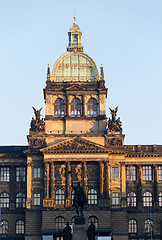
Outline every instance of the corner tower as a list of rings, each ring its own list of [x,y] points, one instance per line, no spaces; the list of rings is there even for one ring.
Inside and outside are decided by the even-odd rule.
[[[101,134],[106,133],[106,107],[107,89],[105,88],[105,84],[103,71],[103,67],[101,67],[101,76],[99,77],[98,69],[93,59],[83,52],[83,48],[81,40],[82,33],[79,27],[76,23],[76,18],[74,15],[74,22],[68,34],[69,38],[69,42],[66,53],[61,56],[56,62],[53,68],[51,76],[49,65],[48,68],[46,86],[44,90],[44,96],[46,104],[45,129],[46,134],[66,135]]]

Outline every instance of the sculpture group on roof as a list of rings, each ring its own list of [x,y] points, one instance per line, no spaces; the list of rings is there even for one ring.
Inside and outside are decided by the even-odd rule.
[[[36,110],[33,106],[33,108],[35,115],[35,120],[33,117],[31,121],[31,126],[30,131],[36,131],[40,132],[45,130],[45,123],[43,118],[41,118],[41,114],[40,113],[42,109],[42,108],[38,110]]]
[[[110,131],[121,132],[122,130],[122,121],[121,123],[120,118],[116,119],[118,108],[117,106],[115,109],[116,110],[114,110],[110,108],[109,108],[111,112],[112,119],[109,118],[108,123],[108,128]]]

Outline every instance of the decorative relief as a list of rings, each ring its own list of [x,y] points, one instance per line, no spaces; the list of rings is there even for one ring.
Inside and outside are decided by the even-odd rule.
[[[53,153],[103,153],[107,152],[107,149],[106,149],[102,146],[89,141],[81,138],[79,137],[74,137],[73,139],[66,141],[63,142],[45,149],[44,152]]]
[[[43,202],[43,207],[54,207],[54,200],[48,200],[44,199]]]
[[[66,165],[64,164],[60,166],[62,167],[59,168],[59,172],[61,177],[62,184],[62,188],[65,190],[66,179],[65,175]]]
[[[82,163],[78,164],[75,170],[76,171],[78,182],[79,180],[82,185],[82,164],[80,164]]]
[[[30,209],[31,207],[31,199],[26,199],[26,208]]]

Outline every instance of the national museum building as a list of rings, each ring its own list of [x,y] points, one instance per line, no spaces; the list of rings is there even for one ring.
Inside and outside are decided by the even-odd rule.
[[[76,211],[72,201],[74,194],[73,186],[80,182],[88,199],[83,211],[87,227],[93,221],[96,228],[96,235],[99,239],[104,236],[108,239],[119,240],[138,239],[142,240],[149,239],[162,240],[162,145],[124,145],[124,137],[121,120],[117,115],[118,107],[110,110],[110,118],[106,118],[106,109],[107,89],[105,85],[104,73],[102,64],[99,71],[93,59],[84,52],[81,39],[82,34],[74,16],[74,22],[68,34],[69,40],[67,51],[56,62],[52,70],[48,65],[46,85],[44,89],[44,96],[46,107],[45,119],[41,117],[41,109],[37,110],[33,107],[34,115],[31,122],[28,138],[28,146],[0,146],[0,196],[1,216],[0,239],[42,240],[49,236],[49,239],[62,240],[64,226],[68,222],[73,225]]]

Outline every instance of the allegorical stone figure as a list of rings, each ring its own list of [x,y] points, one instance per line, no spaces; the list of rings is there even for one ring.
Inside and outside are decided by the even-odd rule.
[[[92,221],[88,228],[87,233],[88,240],[95,240],[95,226],[93,222]]]
[[[63,240],[72,240],[72,235],[71,230],[72,232],[71,226],[70,228],[69,223],[68,221],[64,229],[63,230]]]
[[[80,208],[80,216],[83,216],[83,212],[84,206],[86,203],[86,196],[83,189],[80,185],[80,182],[78,182],[76,187],[75,188],[72,183],[72,186],[72,187],[74,191],[73,206],[75,206],[77,211],[76,212],[79,217],[79,206]]]

